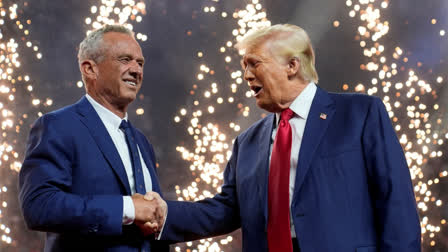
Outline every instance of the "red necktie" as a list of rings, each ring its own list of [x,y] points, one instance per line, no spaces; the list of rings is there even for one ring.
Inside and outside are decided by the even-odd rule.
[[[293,251],[290,227],[289,200],[289,187],[290,161],[292,138],[292,131],[289,121],[295,113],[288,108],[282,111],[272,151],[270,165],[268,191],[268,228],[267,232],[269,252],[291,252]]]

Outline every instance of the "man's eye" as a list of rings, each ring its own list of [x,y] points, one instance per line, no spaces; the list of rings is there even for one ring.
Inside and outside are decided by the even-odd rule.
[[[249,63],[251,64],[249,65],[253,66],[257,66],[260,62],[261,61],[253,61]]]

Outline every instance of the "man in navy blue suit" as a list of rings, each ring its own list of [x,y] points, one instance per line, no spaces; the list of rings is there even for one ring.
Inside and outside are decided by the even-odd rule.
[[[80,69],[87,93],[81,100],[74,104],[40,117],[33,125],[26,149],[25,159],[20,174],[20,193],[19,198],[25,221],[30,229],[47,232],[45,251],[168,251],[168,244],[154,240],[154,232],[160,229],[167,206],[156,193],[147,201],[144,195],[148,192],[161,192],[157,178],[154,152],[152,147],[143,134],[129,123],[127,116],[127,107],[135,98],[142,84],[144,59],[141,48],[135,39],[133,32],[122,26],[116,25],[108,25],[92,32],[81,42],[78,56]]]
[[[244,77],[248,82],[259,107],[271,113],[253,125],[235,139],[233,152],[225,170],[222,192],[211,198],[196,202],[168,202],[168,213],[161,239],[178,242],[225,234],[242,227],[243,252],[274,252],[417,252],[421,250],[420,224],[409,170],[400,144],[397,138],[384,105],[379,98],[360,94],[340,94],[328,93],[317,86],[318,77],[315,68],[315,56],[309,37],[302,28],[292,25],[276,25],[253,32],[236,45],[244,54],[242,64],[245,72]]]

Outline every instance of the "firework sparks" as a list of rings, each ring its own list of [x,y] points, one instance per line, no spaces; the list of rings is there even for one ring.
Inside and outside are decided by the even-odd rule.
[[[349,17],[358,18],[360,23],[356,38],[359,42],[367,61],[366,65],[362,63],[359,69],[372,72],[376,75],[368,84],[357,84],[353,90],[360,92],[366,92],[370,95],[377,95],[382,97],[394,126],[401,144],[402,144],[413,181],[417,204],[421,215],[422,239],[424,243],[432,246],[436,246],[436,235],[447,221],[438,219],[427,213],[434,211],[444,203],[434,195],[430,189],[438,186],[440,179],[448,175],[446,170],[440,171],[439,176],[434,178],[427,175],[428,163],[431,159],[440,159],[443,154],[442,148],[447,138],[442,125],[442,118],[438,118],[434,121],[429,119],[438,115],[439,106],[436,102],[437,96],[436,85],[442,83],[444,78],[437,76],[434,84],[422,79],[417,72],[407,66],[408,59],[404,50],[397,44],[390,55],[385,54],[388,48],[383,44],[389,30],[389,23],[381,15],[382,11],[387,9],[389,5],[388,1],[360,0],[356,4],[350,0],[346,0],[346,4],[349,8]],[[344,83],[343,90],[349,90],[349,85]],[[445,36],[444,30],[440,30],[440,36]],[[431,23],[436,24],[437,20],[432,18]],[[419,61],[418,66],[422,66]]]
[[[209,55],[214,59],[218,58],[224,61],[227,67],[228,83],[220,83],[214,79],[215,69],[206,62],[207,54],[201,47],[198,51],[197,56],[201,63],[196,74],[197,84],[193,84],[190,94],[195,98],[192,104],[182,107],[174,118],[175,123],[185,122],[188,135],[192,138],[190,147],[182,146],[176,147],[182,158],[190,163],[190,170],[195,177],[189,186],[182,190],[178,184],[175,188],[179,201],[195,201],[210,197],[221,191],[221,186],[223,182],[223,170],[231,155],[232,139],[242,130],[236,119],[223,123],[220,119],[220,114],[229,112],[229,105],[233,107],[236,114],[245,117],[249,116],[250,109],[249,105],[244,105],[252,95],[243,84],[242,74],[239,63],[240,57],[232,47],[238,41],[250,30],[271,25],[270,21],[266,17],[266,13],[258,0],[254,0],[242,10],[237,10],[231,15],[223,11],[219,11],[218,1],[214,1],[203,8],[203,13],[216,15],[222,19],[233,18],[237,25],[230,36],[234,39],[222,42],[224,43]],[[204,239],[197,242],[186,242],[187,248],[196,247],[193,251],[222,251],[220,246],[229,244],[234,239],[230,235],[219,240],[215,239]],[[240,98],[237,94],[242,87],[245,96]],[[181,247],[176,246],[175,251],[181,251]]]
[[[0,109],[2,118],[1,123],[0,163],[4,180],[0,180],[0,234],[1,238],[0,247],[2,247],[2,243],[6,245],[10,245],[14,243],[15,239],[19,234],[15,233],[15,228],[10,226],[11,221],[8,217],[9,205],[7,200],[9,193],[8,186],[16,186],[10,184],[9,173],[15,176],[21,167],[20,157],[16,149],[17,140],[28,114],[15,111],[17,98],[16,94],[18,90],[25,89],[31,99],[30,106],[36,108],[52,105],[52,99],[48,98],[38,98],[33,92],[33,83],[29,75],[25,73],[21,68],[21,57],[20,52],[25,52],[29,55],[33,55],[39,60],[43,57],[39,49],[38,45],[30,39],[30,30],[31,20],[22,18],[18,13],[21,8],[28,6],[26,1],[21,7],[16,3],[5,2],[0,0],[0,93],[2,94],[0,100]],[[37,115],[41,115],[40,111]]]

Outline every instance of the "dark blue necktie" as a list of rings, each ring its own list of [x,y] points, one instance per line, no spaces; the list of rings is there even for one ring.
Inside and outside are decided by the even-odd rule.
[[[125,120],[122,120],[122,121],[119,128],[124,131],[126,137],[126,141],[128,145],[129,152],[132,165],[135,184],[135,187],[136,193],[142,194],[142,195],[146,194],[146,190],[144,181],[144,177],[142,167],[138,150],[134,135],[129,123]]]

